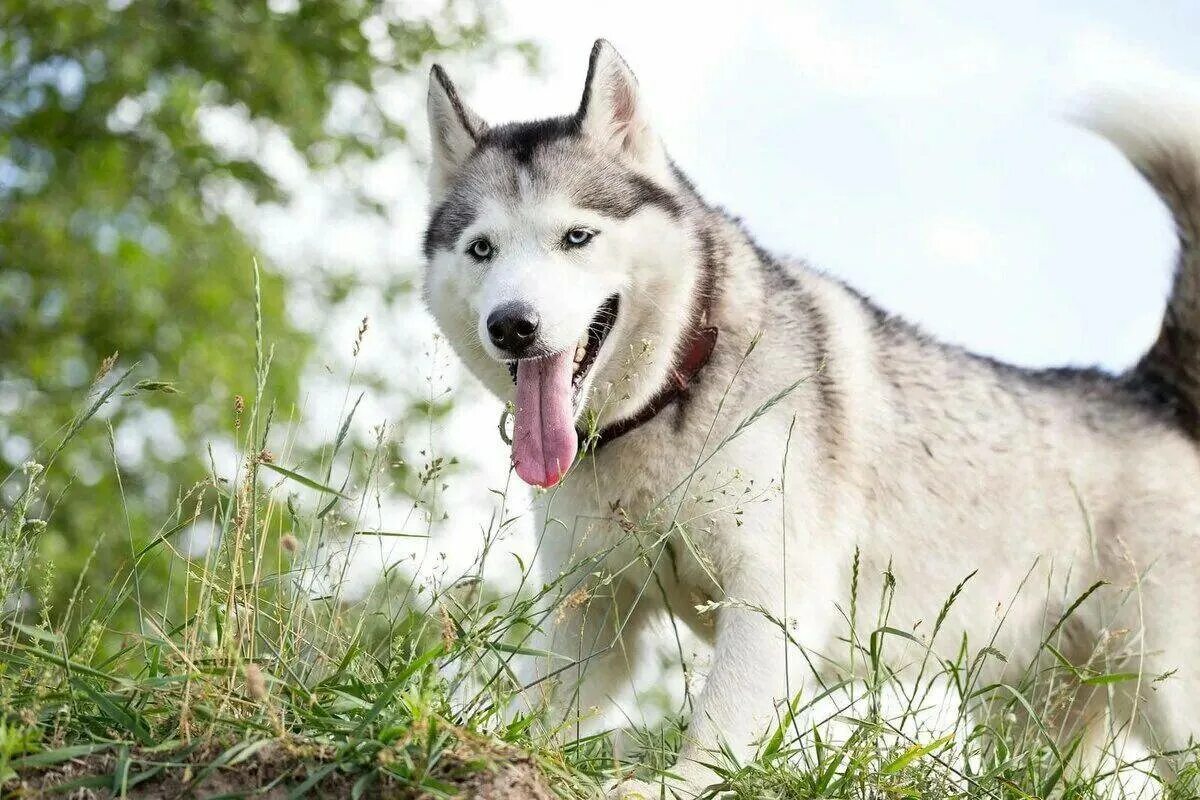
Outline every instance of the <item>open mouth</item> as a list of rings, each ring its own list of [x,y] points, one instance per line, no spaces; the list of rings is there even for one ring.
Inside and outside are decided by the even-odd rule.
[[[548,487],[555,485],[569,469],[577,453],[578,443],[575,424],[584,383],[617,319],[619,298],[614,294],[601,305],[573,350],[563,350],[550,355],[523,359],[509,364],[516,388],[512,446],[512,461],[516,472],[523,481],[535,486]]]
[[[571,379],[573,405],[577,405],[585,378],[594,365],[600,350],[615,324],[619,308],[619,295],[611,295],[600,307],[576,345],[573,360],[573,369]],[[517,380],[518,361],[511,361],[506,364],[515,385]]]

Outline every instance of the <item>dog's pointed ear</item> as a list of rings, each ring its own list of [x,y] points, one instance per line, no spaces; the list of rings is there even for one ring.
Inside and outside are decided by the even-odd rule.
[[[486,130],[486,123],[463,103],[450,79],[440,65],[433,65],[430,75],[427,102],[432,154],[430,185],[431,194],[436,198],[442,195],[475,147]]]
[[[622,57],[608,41],[601,39],[596,41],[591,53],[582,101],[577,114],[577,123],[582,134],[590,138],[615,155],[620,155],[638,162],[653,164],[660,160],[661,144],[650,127],[640,96],[636,78]]]

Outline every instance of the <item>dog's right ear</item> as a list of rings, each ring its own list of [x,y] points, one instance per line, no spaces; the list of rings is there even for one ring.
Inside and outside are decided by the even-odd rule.
[[[486,124],[480,117],[465,106],[453,84],[439,64],[431,68],[427,102],[432,154],[430,185],[431,194],[435,200],[441,197],[486,130]]]
[[[662,167],[665,161],[662,146],[649,124],[634,74],[613,46],[604,39],[596,41],[591,53],[583,96],[576,118],[580,131],[613,155],[625,158],[649,168]]]

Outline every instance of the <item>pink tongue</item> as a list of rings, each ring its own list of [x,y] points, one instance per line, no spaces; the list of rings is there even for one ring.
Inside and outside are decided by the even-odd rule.
[[[548,488],[556,484],[572,463],[577,451],[577,436],[574,428],[572,402],[573,351],[569,350],[550,357],[518,361],[512,460],[519,478],[529,484]]]

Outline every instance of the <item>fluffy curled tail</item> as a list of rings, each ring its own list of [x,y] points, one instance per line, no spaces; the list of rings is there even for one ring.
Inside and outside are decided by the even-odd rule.
[[[1135,372],[1177,403],[1179,413],[1194,435],[1200,437],[1200,102],[1182,103],[1176,100],[1148,100],[1143,97],[1111,95],[1102,98],[1081,118],[1085,125],[1115,144],[1152,186],[1172,213],[1179,240],[1179,255],[1171,292],[1157,340],[1136,366]]]

